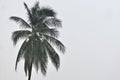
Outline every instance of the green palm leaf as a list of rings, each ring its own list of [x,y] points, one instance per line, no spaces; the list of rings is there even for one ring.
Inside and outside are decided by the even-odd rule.
[[[19,39],[30,37],[28,36],[31,35],[31,31],[25,30],[20,30],[18,31],[13,32],[12,37],[12,41],[13,39],[14,45],[15,45]]]
[[[24,65],[24,69],[26,76],[27,76],[29,72],[28,72],[30,68],[28,67],[30,67],[30,63],[29,60],[25,59]]]
[[[60,60],[59,56],[52,46],[46,41],[46,49],[51,60],[57,70],[58,70],[58,69],[60,66]]]
[[[16,61],[15,70],[17,69],[17,65],[20,59],[21,58],[22,58],[25,50],[27,46],[28,45],[27,40],[25,40],[22,45],[18,53]]]
[[[51,43],[56,46],[59,51],[63,53],[65,52],[65,46],[61,43],[63,42],[61,42],[55,38],[47,35],[44,35],[46,39],[47,40]]]
[[[52,9],[50,8],[44,7],[39,10],[37,11],[39,12],[37,12],[39,16],[50,17],[55,17],[56,16],[56,12]]]
[[[34,52],[35,56],[34,54],[34,60],[36,60],[34,62],[34,63],[36,67],[36,71],[38,66],[40,69],[41,67],[41,71],[44,76],[46,73],[47,65],[48,61],[48,57],[46,53],[45,46],[45,45],[44,41],[42,41],[39,39],[38,39],[34,41]],[[39,63],[37,63],[35,62],[36,61]]]
[[[48,29],[42,29],[40,32],[41,34],[50,36],[55,37],[57,38],[59,35],[59,31],[54,28],[52,29],[46,28]]]
[[[29,37],[29,40],[27,40],[27,44],[25,48],[24,49],[24,53],[23,51],[24,55],[23,56],[25,61],[24,66],[24,70],[26,74],[27,76],[27,74],[30,75],[31,73],[31,66],[33,57],[32,59],[33,55],[33,52],[32,54],[33,50],[33,45],[32,47],[33,43],[31,42],[33,42]]]
[[[57,27],[61,27],[62,25],[61,26],[61,21],[59,19],[52,17],[50,18],[45,19],[45,24],[47,24],[49,26]]]
[[[45,75],[46,73],[47,66],[48,58],[47,54],[46,53],[44,40],[43,42],[42,40],[40,45],[41,45],[40,51],[41,49],[40,56],[41,56],[40,61],[40,65],[42,74]]]
[[[24,3],[25,9],[27,10],[28,16],[30,21],[32,21],[32,15],[30,10],[25,2]]]
[[[26,21],[19,17],[13,16],[11,17],[10,18],[10,19],[15,21],[15,22],[19,23],[21,27],[26,28],[31,28],[31,27]]]

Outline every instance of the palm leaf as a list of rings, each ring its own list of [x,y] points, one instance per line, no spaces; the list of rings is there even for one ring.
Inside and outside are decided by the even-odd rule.
[[[24,49],[24,55],[23,56],[25,61],[24,64],[24,69],[26,76],[28,73],[28,75],[32,74],[30,72],[31,67],[30,69],[32,62],[32,49],[33,51],[32,45],[32,41],[29,37],[29,41],[28,39],[27,44],[25,48]]]
[[[46,41],[46,48],[49,56],[56,69],[57,69],[57,71],[60,66],[60,60],[59,56],[52,46]]]
[[[34,42],[34,65],[36,69],[37,72],[39,67],[40,69],[41,67],[41,71],[44,76],[46,73],[46,71],[47,67],[48,59],[45,49],[45,45],[44,41],[42,41],[39,39],[35,39]]]
[[[36,10],[40,9],[38,0],[33,7],[32,6],[31,11],[34,9],[35,10]]]
[[[18,53],[16,61],[15,70],[17,69],[17,65],[20,59],[21,58],[22,58],[25,50],[28,44],[27,40],[25,40],[22,45]]]
[[[42,8],[37,12],[40,17],[55,17],[56,16],[56,12],[52,9],[50,8],[44,7]]]
[[[39,58],[41,58],[41,55],[39,54],[41,50],[40,49],[40,42],[37,40],[35,40],[34,45],[34,59],[33,63],[36,70],[38,72],[39,67],[40,69],[40,63],[38,62],[40,62]]]
[[[32,15],[30,10],[25,2],[24,3],[25,9],[27,10],[28,16],[30,21],[32,21]]]
[[[24,64],[24,69],[26,76],[27,76],[29,72],[28,73],[29,69],[30,63],[26,58]]]
[[[34,27],[34,28],[37,32],[42,30],[43,29],[47,29],[49,27],[45,24],[40,22],[37,22]]]
[[[44,35],[46,39],[47,40],[51,43],[56,46],[59,51],[63,53],[65,52],[65,46],[61,43],[63,42],[61,42],[55,38],[47,35]]]
[[[38,48],[39,52],[38,51],[39,58],[38,56],[39,61],[42,74],[45,75],[46,73],[47,66],[48,60],[48,59],[45,49],[45,44],[43,40],[42,42],[39,38],[38,42],[39,46]]]
[[[27,38],[31,33],[31,31],[27,30],[21,30],[13,32],[12,37],[12,39],[14,43],[15,45],[19,39],[23,38]]]
[[[57,38],[59,35],[59,30],[58,32],[55,28],[51,29],[47,28],[48,29],[42,29],[40,32],[40,34],[46,35],[50,36],[55,37]]]
[[[19,23],[21,27],[27,28],[31,28],[31,27],[26,21],[19,17],[13,16],[11,17],[10,18],[10,19],[15,21],[15,22]]]
[[[62,25],[60,20],[56,18],[53,17],[45,19],[44,23],[48,25],[48,26],[57,27],[61,27]]]

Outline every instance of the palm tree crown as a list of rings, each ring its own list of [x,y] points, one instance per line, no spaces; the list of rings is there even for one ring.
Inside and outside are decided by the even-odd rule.
[[[31,30],[20,30],[13,32],[12,37],[12,39],[15,45],[17,43],[19,39],[25,39],[18,53],[18,56],[17,56],[15,69],[17,69],[17,64],[21,58],[24,58],[24,70],[26,75],[28,75],[28,80],[30,80],[31,76],[32,67],[34,66],[37,71],[38,71],[39,67],[40,68],[43,75],[47,74],[46,73],[47,66],[48,60],[48,58],[49,56],[57,71],[60,66],[60,59],[58,54],[54,48],[53,46],[55,46],[60,52],[64,53],[65,51],[65,47],[57,38],[59,35],[59,30],[58,32],[57,27],[61,27],[61,22],[60,20],[56,18],[56,13],[50,8],[41,8],[39,7],[39,3],[37,2],[30,10],[26,4],[25,2],[24,4],[26,11],[27,9],[28,18],[28,22],[19,17],[14,16],[10,17],[10,19],[15,21],[15,22],[19,23],[21,27],[25,28],[29,28]]]

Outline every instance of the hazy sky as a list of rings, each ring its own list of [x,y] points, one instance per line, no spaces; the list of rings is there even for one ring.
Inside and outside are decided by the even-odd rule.
[[[46,77],[42,76],[40,72],[37,75],[34,69],[33,70],[32,76],[31,80],[120,80],[120,0],[39,0],[41,6],[49,6],[53,8],[58,13],[58,17],[62,20],[63,24],[63,28],[61,29],[60,30],[61,34],[59,39],[66,45],[67,49],[66,54],[64,55],[60,55],[61,59],[61,66],[58,72],[55,69],[51,64],[52,63],[48,64],[48,69]],[[23,2],[26,2],[31,8],[36,1],[37,0],[0,0],[0,53],[0,80],[27,80],[27,77],[25,77],[24,70],[23,61],[21,61],[18,65],[18,69],[16,73],[14,69],[17,53],[21,45],[21,43],[17,44],[17,46],[13,48],[13,44],[11,40],[11,35],[13,31],[18,30],[19,26],[14,22],[9,20],[10,15],[11,16],[18,16],[23,18],[26,19],[26,10],[24,9]]]

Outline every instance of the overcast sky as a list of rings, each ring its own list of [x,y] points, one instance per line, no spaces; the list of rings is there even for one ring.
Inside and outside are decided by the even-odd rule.
[[[57,13],[59,18],[61,19],[63,24],[63,28],[61,29],[60,30],[61,34],[59,39],[66,45],[66,53],[67,54],[63,55],[60,54],[61,62],[61,66],[58,72],[55,69],[51,63],[48,64],[48,69],[46,77],[43,76],[39,70],[38,75],[33,68],[33,71],[31,80],[120,80],[120,0],[39,0],[41,6],[49,6],[54,9]],[[21,61],[18,65],[18,69],[16,73],[14,69],[17,53],[21,45],[21,42],[16,45],[18,46],[14,47],[12,42],[11,39],[12,32],[19,29],[19,25],[18,25],[14,22],[9,20],[10,15],[11,16],[18,16],[24,18],[22,19],[26,19],[26,11],[23,5],[23,2],[26,2],[31,8],[36,1],[37,0],[0,0],[0,80],[27,80],[27,77],[25,77],[24,70],[23,61]]]

